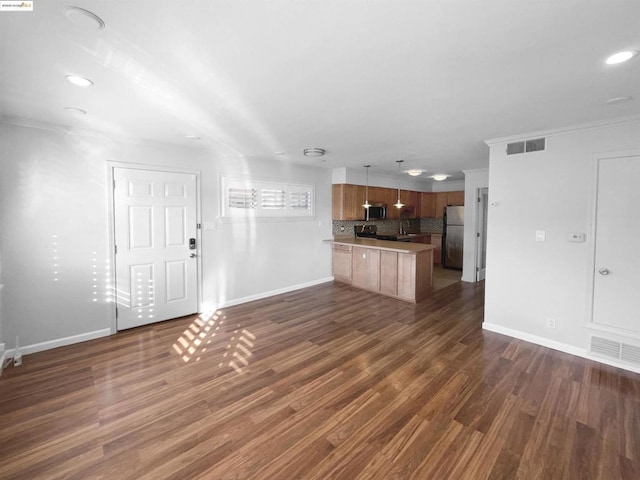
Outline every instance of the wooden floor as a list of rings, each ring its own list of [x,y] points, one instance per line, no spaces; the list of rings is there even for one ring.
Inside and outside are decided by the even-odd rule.
[[[431,299],[414,305],[337,284],[330,283],[197,317],[185,318],[120,333],[114,336],[24,357],[23,367],[7,369],[0,378],[0,478],[5,479],[264,479],[640,479],[640,376],[481,330],[484,285],[457,283],[436,291]]]

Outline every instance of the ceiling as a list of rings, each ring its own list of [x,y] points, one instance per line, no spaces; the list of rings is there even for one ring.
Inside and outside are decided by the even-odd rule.
[[[603,59],[620,49],[640,49],[640,2],[632,0],[573,0],[530,2],[510,0],[338,0],[190,1],[138,0],[130,2],[35,0],[33,12],[0,12],[0,111],[5,120],[59,125],[70,131],[97,131],[116,137],[162,141],[210,150],[212,157],[235,156],[310,164],[328,168],[372,165],[371,173],[397,173],[396,159],[405,159],[404,168],[425,168],[425,176],[441,171],[462,179],[461,170],[488,166],[486,139],[640,114],[640,57],[622,65],[607,66]],[[101,18],[106,25],[101,30],[87,18],[65,10],[67,6],[83,7]],[[64,79],[70,73],[90,78],[95,84],[87,89],[74,86]],[[324,158],[306,158],[301,151],[309,146],[327,149]],[[634,96],[628,103],[606,104],[608,98]],[[74,113],[64,107],[82,108],[87,114]]]

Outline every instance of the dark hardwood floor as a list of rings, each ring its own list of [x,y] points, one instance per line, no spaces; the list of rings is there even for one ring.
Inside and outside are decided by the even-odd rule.
[[[338,284],[330,283],[204,315],[174,320],[92,341],[26,356],[22,368],[7,368],[0,379],[0,477],[4,479],[434,479],[640,479],[640,376],[482,330],[484,285],[457,283],[437,291],[429,300],[413,305]]]

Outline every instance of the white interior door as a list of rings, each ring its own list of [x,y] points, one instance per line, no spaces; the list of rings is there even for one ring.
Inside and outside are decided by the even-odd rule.
[[[197,236],[196,201],[196,177],[192,174],[115,167],[114,172],[114,221],[116,252],[116,277],[117,329],[121,330],[191,314],[197,312],[198,284],[196,249],[190,249],[190,238],[195,245]]]
[[[640,235],[640,155],[598,160],[598,169],[595,248],[595,260],[593,306],[593,322],[599,324],[640,334],[640,257],[638,250]]]
[[[477,239],[476,246],[476,263],[476,281],[481,281],[485,279],[486,271],[486,250],[487,228],[488,198],[488,187],[477,189],[478,200],[477,211],[477,230],[476,235]]]

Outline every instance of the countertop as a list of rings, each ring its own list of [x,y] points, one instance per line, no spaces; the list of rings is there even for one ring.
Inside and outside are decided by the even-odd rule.
[[[433,250],[437,247],[433,245],[421,243],[402,242],[381,240],[366,238],[357,238],[349,236],[341,237],[337,236],[332,239],[324,240],[325,243],[353,246],[406,253],[415,253],[423,251]]]

